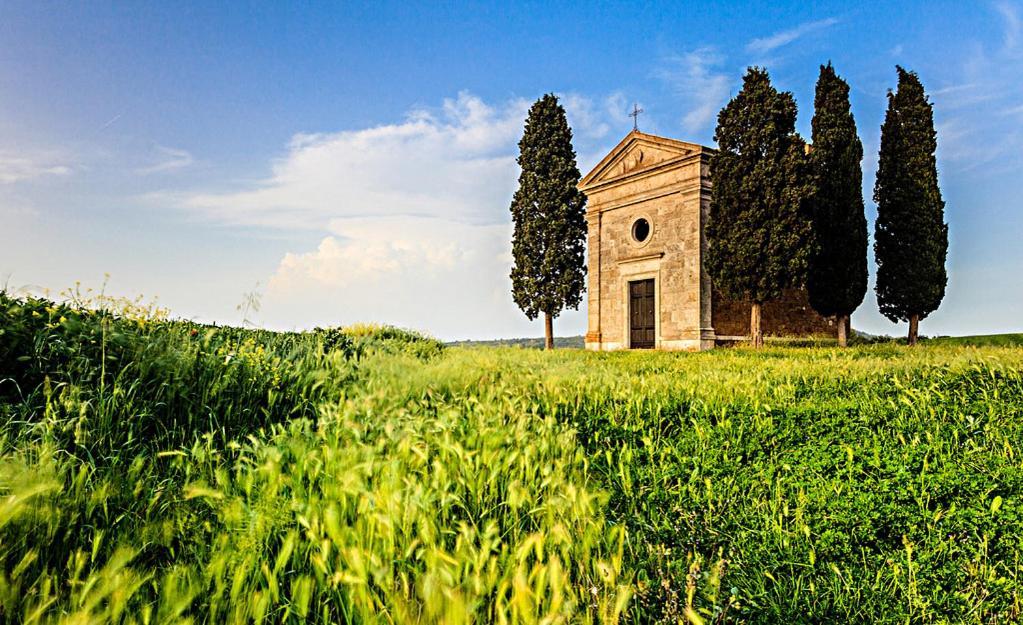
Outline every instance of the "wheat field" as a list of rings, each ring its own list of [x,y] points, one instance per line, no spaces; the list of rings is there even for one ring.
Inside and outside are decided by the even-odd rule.
[[[1013,623],[1022,619],[1023,348],[935,342],[911,349],[889,342],[851,347],[772,347],[759,353],[738,348],[696,354],[552,352],[510,348],[448,347],[415,332],[370,326],[289,334],[170,321],[159,311],[133,304],[90,306],[1,294],[0,310],[0,621],[14,623],[891,623]]]

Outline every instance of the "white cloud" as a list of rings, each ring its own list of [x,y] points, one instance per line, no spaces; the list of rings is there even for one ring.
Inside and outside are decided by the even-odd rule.
[[[67,175],[72,171],[69,166],[55,163],[46,158],[0,153],[0,184],[10,184],[47,175]]]
[[[149,166],[136,170],[136,173],[144,175],[160,172],[171,171],[187,167],[194,163],[194,158],[191,153],[186,150],[157,145],[156,150],[159,161]]]
[[[603,111],[599,110],[599,106],[592,99],[576,94],[560,95],[560,102],[564,106],[566,113],[572,120],[573,136],[578,137],[601,138],[607,135],[611,128]]]
[[[804,36],[837,24],[839,20],[835,18],[828,18],[820,20],[803,23],[793,28],[775,33],[767,37],[754,39],[747,44],[746,51],[755,54],[765,54],[791,43]]]
[[[625,135],[632,126],[632,120],[629,114],[633,104],[622,92],[615,92],[603,98],[595,99],[575,93],[559,94],[559,99],[564,107],[575,137],[582,140],[574,143],[585,143],[589,139],[597,140],[610,136],[616,140]],[[637,103],[641,108],[643,103]]]
[[[271,175],[252,188],[232,192],[195,194],[183,200],[186,206],[213,219],[227,223],[288,228],[324,229],[332,218],[403,215],[442,218],[477,223],[490,223],[506,219],[507,204],[516,181],[515,144],[521,133],[529,102],[516,99],[497,109],[464,92],[455,99],[446,100],[439,111],[415,110],[401,123],[333,133],[295,135],[285,155],[273,164]]]
[[[464,91],[457,98],[445,100],[438,109],[414,109],[402,122],[340,132],[295,134],[283,155],[272,163],[271,174],[255,184],[233,191],[204,192],[171,198],[184,207],[210,219],[224,223],[286,229],[325,229],[331,219],[398,215],[440,218],[469,223],[493,223],[508,220],[507,208],[519,173],[515,159],[530,101],[516,98],[495,107]],[[606,136],[621,123],[619,93],[597,101],[576,94],[561,95],[578,147]],[[167,194],[150,194],[150,199],[168,200]]]
[[[480,259],[482,243],[497,245],[482,255],[494,258],[504,257],[500,237],[491,241],[482,241],[497,231],[503,237],[508,233],[505,225],[478,226],[429,217],[390,216],[333,220],[330,227],[332,234],[323,239],[315,251],[304,253],[287,253],[270,283],[271,288],[282,288],[296,281],[310,280],[326,287],[344,287],[363,281],[375,281],[392,274],[445,271]]]
[[[298,319],[304,326],[378,322],[426,330],[443,338],[475,338],[539,334],[539,326],[528,321],[516,308],[510,296],[510,224],[475,225],[428,217],[391,216],[334,220],[330,236],[324,237],[313,251],[286,254],[270,279],[264,301],[263,318],[275,326],[294,325]],[[573,312],[567,314],[572,333],[582,331],[582,313]]]
[[[275,327],[347,324],[358,321],[375,321],[424,329],[446,338],[542,334],[517,310],[510,296],[510,216],[508,208],[518,177],[517,146],[530,102],[518,98],[493,106],[466,92],[434,109],[413,109],[402,122],[339,132],[294,135],[283,156],[272,163],[271,174],[260,182],[233,191],[196,193],[174,198],[178,204],[213,221],[281,230],[304,229],[325,233],[315,248],[288,252],[281,258],[268,284],[261,318]],[[572,93],[561,97],[579,144],[588,149],[619,124],[623,99],[619,94],[595,100]],[[582,332],[583,313],[570,313],[568,332]]]
[[[711,125],[720,109],[726,102],[729,95],[730,77],[717,69],[723,63],[723,58],[713,47],[704,47],[676,56],[670,57],[656,75],[668,84],[678,97],[682,99],[687,109],[681,120],[683,128],[688,132],[695,134],[701,132]]]

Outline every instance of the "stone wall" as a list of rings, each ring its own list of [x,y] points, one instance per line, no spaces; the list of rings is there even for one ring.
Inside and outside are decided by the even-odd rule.
[[[794,337],[827,336],[832,337],[837,336],[837,327],[832,319],[822,317],[809,305],[806,292],[800,289],[791,289],[784,292],[782,298],[765,304],[762,308],[762,326],[765,336],[787,336]],[[750,323],[750,302],[746,300],[732,300],[714,293],[712,305],[712,320],[717,336],[721,337],[738,336],[748,336]]]

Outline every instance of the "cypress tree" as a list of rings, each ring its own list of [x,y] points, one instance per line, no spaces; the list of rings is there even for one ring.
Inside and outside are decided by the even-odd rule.
[[[839,345],[845,347],[849,315],[862,303],[867,287],[868,276],[867,263],[867,225],[864,209],[861,163],[863,152],[850,105],[848,84],[838,76],[830,63],[821,66],[815,94],[815,110],[812,122],[812,150],[809,156],[813,174],[814,190],[811,202],[811,211],[816,247],[807,276],[807,287],[810,305],[822,316],[837,318]]]
[[[565,307],[577,309],[582,299],[585,273],[585,242],[587,230],[585,219],[585,196],[577,187],[580,177],[572,142],[572,134],[563,108],[554,94],[547,94],[534,103],[529,111],[523,136],[519,143],[520,154],[517,161],[521,169],[519,184],[510,206],[514,227],[512,246],[514,264],[511,274],[513,300],[531,321],[543,313],[545,320],[545,344],[547,349],[553,349],[553,321]]]
[[[812,248],[812,229],[810,224],[808,200],[811,190],[805,144],[795,131],[797,108],[792,93],[778,91],[772,86],[767,71],[756,67],[747,69],[741,90],[719,113],[715,137],[719,149],[711,164],[711,208],[706,230],[709,245],[706,265],[715,289],[733,299],[748,299],[752,302],[750,331],[753,347],[763,347],[763,338],[760,321],[762,304],[779,297],[784,289],[803,285]]]
[[[908,343],[916,345],[919,321],[938,308],[944,296],[947,280],[945,265],[948,242],[948,228],[944,220],[944,204],[938,184],[935,154],[936,142],[932,107],[916,74],[897,66],[898,84],[896,93],[888,92],[888,106],[881,134],[879,165],[873,197],[878,207],[874,246],[877,269],[876,291],[880,312],[893,322],[909,321]]]

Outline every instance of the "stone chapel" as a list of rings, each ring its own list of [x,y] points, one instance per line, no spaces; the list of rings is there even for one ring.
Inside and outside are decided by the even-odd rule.
[[[699,350],[749,338],[750,302],[726,299],[716,293],[703,264],[707,245],[704,229],[710,206],[709,161],[715,150],[707,147],[633,130],[580,181],[579,188],[588,196],[588,329],[584,345],[593,351],[642,348]],[[809,305],[804,291],[794,290],[762,307],[762,325],[765,336],[837,336],[834,321],[820,316]]]

